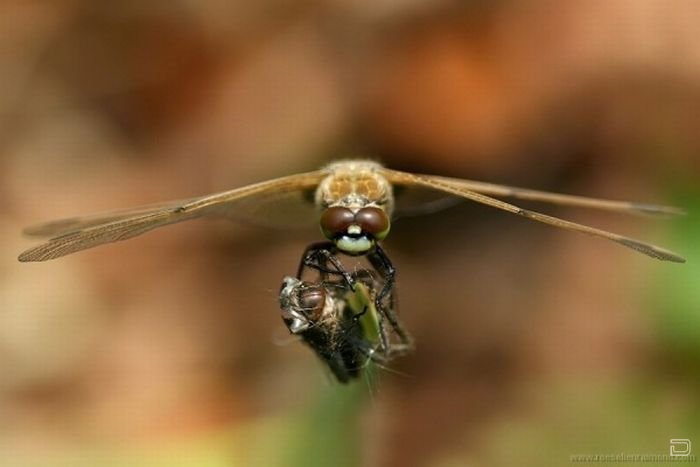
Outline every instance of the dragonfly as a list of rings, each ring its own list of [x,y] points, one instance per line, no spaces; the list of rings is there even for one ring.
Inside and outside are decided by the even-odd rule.
[[[288,276],[283,279],[279,297],[283,320],[291,334],[299,336],[328,367],[339,382],[347,383],[357,378],[363,369],[371,363],[384,366],[395,357],[413,351],[413,342],[396,318],[395,301],[390,302],[391,310],[384,308],[384,304],[377,305],[376,297],[381,276],[368,269],[361,269],[351,272],[347,271],[330,247],[332,243],[313,244],[304,252],[296,277]],[[397,335],[396,339],[392,339],[385,326],[385,318],[390,315],[391,334]],[[313,279],[305,280],[309,272],[315,273]]]
[[[390,262],[378,244],[388,236],[398,197],[394,197],[394,189],[405,191],[416,188],[432,191],[448,197],[461,198],[502,210],[534,221],[608,240],[656,259],[679,263],[686,262],[683,257],[669,250],[625,236],[520,207],[500,198],[508,198],[625,213],[660,215],[676,215],[684,213],[682,209],[660,205],[598,199],[440,176],[418,174],[390,169],[370,160],[342,160],[314,171],[281,177],[214,194],[188,199],[82,217],[75,217],[32,226],[24,230],[25,235],[46,239],[43,243],[22,252],[17,259],[22,262],[46,261],[108,243],[125,240],[164,226],[202,217],[226,217],[236,220],[262,219],[262,223],[275,220],[277,213],[295,213],[294,217],[306,219],[309,213],[316,218],[323,234],[337,251],[353,256],[369,255],[377,264],[386,262],[383,268],[388,276],[393,274]],[[379,294],[385,297],[388,293],[389,282]],[[287,208],[292,205],[302,209],[298,211]]]

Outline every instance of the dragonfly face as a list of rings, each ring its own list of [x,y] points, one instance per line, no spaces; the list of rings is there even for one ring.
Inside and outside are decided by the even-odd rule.
[[[334,243],[343,252],[350,255],[364,255],[373,248],[377,240],[383,240],[390,231],[390,217],[392,213],[394,202],[391,184],[380,173],[381,165],[368,161],[354,161],[331,164],[328,168],[330,174],[320,183],[316,193],[316,204],[321,207],[320,226],[325,237]]]

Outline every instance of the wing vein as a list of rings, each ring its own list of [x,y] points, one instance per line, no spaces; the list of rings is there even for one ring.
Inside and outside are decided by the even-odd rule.
[[[107,243],[120,241],[140,235],[148,231],[167,225],[203,216],[213,216],[225,214],[236,207],[239,202],[258,195],[280,192],[302,191],[316,186],[326,174],[324,170],[319,170],[266,181],[219,193],[181,201],[172,201],[155,206],[119,211],[80,218],[72,218],[55,221],[31,227],[24,231],[30,235],[51,237],[48,241],[25,251],[18,256],[20,262],[41,261],[52,259]]]
[[[569,221],[523,208],[459,186],[449,180],[431,176],[414,174],[386,169],[382,169],[384,174],[390,182],[401,185],[413,184],[458,196],[530,219],[557,227],[579,232],[601,238],[607,239],[651,257],[661,260],[683,263],[685,259],[675,253],[657,246],[607,231]]]

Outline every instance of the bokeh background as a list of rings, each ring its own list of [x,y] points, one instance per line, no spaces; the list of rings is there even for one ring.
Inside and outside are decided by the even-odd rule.
[[[123,2],[5,0],[0,5],[0,460],[2,466],[454,466],[567,465],[574,454],[668,454],[669,438],[687,438],[700,447],[700,155],[700,3],[690,0],[497,1],[409,0],[310,0]],[[371,380],[349,387],[337,386],[307,348],[290,340],[277,311],[277,293],[281,277],[294,272],[303,247],[319,238],[318,230],[271,230],[214,221],[191,222],[48,263],[19,265],[15,255],[32,244],[18,234],[23,226],[39,221],[208,193],[314,168],[338,157],[372,157],[398,169],[476,179],[555,191],[681,205],[691,213],[682,219],[648,219],[545,206],[541,210],[668,246],[689,258],[686,265],[661,263],[601,241],[539,225],[468,203],[435,215],[398,220],[385,246],[398,268],[402,318],[417,340],[417,350]]]

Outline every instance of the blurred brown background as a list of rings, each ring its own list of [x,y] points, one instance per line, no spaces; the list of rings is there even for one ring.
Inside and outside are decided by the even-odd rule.
[[[0,465],[79,466],[381,465],[385,466],[566,465],[573,454],[667,454],[669,438],[689,438],[700,447],[700,246],[700,223],[692,211],[700,205],[700,4],[690,0],[539,1],[362,0],[229,2],[210,0],[165,2],[9,1],[0,3],[0,226]],[[692,214],[680,220],[651,220],[541,206],[541,210],[665,245],[689,257],[686,265],[663,264],[608,243],[538,225],[469,203],[435,215],[398,220],[385,246],[398,268],[402,318],[417,340],[417,352],[381,374],[379,385],[335,386],[308,349],[289,339],[278,314],[277,293],[282,276],[294,272],[303,247],[321,238],[315,225],[300,231],[266,230],[220,222],[192,222],[45,264],[18,264],[14,258],[31,243],[18,235],[22,227],[42,220],[204,194],[313,168],[336,158],[358,156],[375,158],[394,168],[596,196],[682,205]]]

